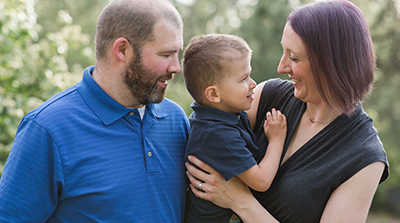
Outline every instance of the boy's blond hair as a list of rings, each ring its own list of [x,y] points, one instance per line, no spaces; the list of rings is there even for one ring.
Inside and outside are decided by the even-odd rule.
[[[189,43],[184,52],[182,64],[185,81],[187,89],[197,103],[201,104],[205,101],[204,91],[208,86],[218,84],[223,78],[226,73],[228,67],[235,59],[245,57],[251,57],[252,51],[246,42],[241,38],[237,36],[225,34],[208,34],[206,35],[200,35],[192,38]]]

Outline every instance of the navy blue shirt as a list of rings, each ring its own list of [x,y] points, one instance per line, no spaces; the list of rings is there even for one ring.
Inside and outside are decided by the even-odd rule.
[[[128,109],[119,104],[103,91],[92,78],[91,73],[95,67],[89,67],[84,72],[82,81],[53,97],[26,115],[20,124],[0,182],[0,222],[158,222],[182,222],[184,213],[185,189],[185,159],[184,154],[188,133],[188,123],[185,113],[177,104],[167,99],[160,103],[147,105],[142,121],[137,109]]]
[[[247,113],[243,111],[239,113],[235,114],[230,113],[206,106],[202,106],[194,102],[191,107],[194,111],[189,118],[190,124],[189,139],[186,152],[186,155],[193,155],[208,164],[216,170],[227,180],[247,170],[257,164],[255,158],[258,154],[258,149],[255,136],[250,128]],[[217,206],[210,202],[198,198],[190,191],[187,196],[185,219],[186,222],[228,222],[233,212],[228,209],[224,209]]]

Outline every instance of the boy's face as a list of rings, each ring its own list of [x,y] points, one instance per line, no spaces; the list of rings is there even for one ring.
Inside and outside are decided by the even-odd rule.
[[[250,57],[246,56],[242,56],[242,57],[234,59],[230,63],[226,63],[227,68],[225,69],[225,73],[224,77],[220,83],[216,85],[220,99],[220,103],[218,105],[219,109],[228,112],[232,113],[236,113],[241,111],[250,109],[252,102],[254,98],[254,88],[256,87],[256,83],[250,78],[251,68],[250,61]]]

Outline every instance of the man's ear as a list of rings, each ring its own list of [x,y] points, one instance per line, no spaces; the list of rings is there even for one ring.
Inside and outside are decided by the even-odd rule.
[[[205,96],[206,97],[208,101],[215,103],[219,103],[221,100],[219,96],[217,87],[212,85],[213,86],[208,86],[205,90],[204,92]]]
[[[126,54],[128,50],[129,43],[127,39],[122,37],[121,37],[116,40],[115,41],[113,45],[113,52],[114,54],[120,61],[125,62],[126,60]]]

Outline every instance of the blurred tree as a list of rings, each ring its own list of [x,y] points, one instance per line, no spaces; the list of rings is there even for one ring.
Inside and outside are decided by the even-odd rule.
[[[80,64],[74,64],[68,65],[65,60],[74,50],[79,53],[84,57],[90,56],[85,54],[85,48],[89,43],[90,37],[81,33],[81,26],[73,25],[71,18],[65,11],[59,11],[59,21],[61,28],[56,32],[51,32],[47,33],[41,37],[42,26],[37,23],[37,16],[34,10],[35,1],[31,0],[8,0],[0,3],[0,54],[0,95],[0,129],[2,129],[0,137],[0,170],[2,170],[9,152],[17,127],[21,119],[25,114],[56,93],[70,86],[80,80],[82,68]]]
[[[252,78],[258,83],[265,80],[278,77],[284,79],[288,76],[282,76],[277,73],[277,69],[282,53],[282,48],[280,43],[284,26],[285,26],[287,17],[291,10],[290,0],[283,0],[279,1],[261,1],[257,4],[247,9],[240,7],[239,15],[242,15],[243,22],[241,27],[234,33],[246,39],[253,51],[252,66]],[[247,18],[248,14],[252,15]]]
[[[374,201],[374,207],[380,206],[380,208],[390,210],[400,216],[400,202],[389,197],[389,191],[398,191],[390,196],[400,197],[400,105],[398,97],[400,93],[400,15],[400,2],[396,0],[369,0],[367,5],[364,0],[354,0],[354,3],[358,5],[366,15],[369,24],[377,58],[377,68],[375,79],[374,88],[369,99],[363,104],[366,110],[374,120],[374,124],[379,131],[379,135],[387,152],[390,165],[390,177],[388,181],[381,185],[378,189],[377,195]],[[389,202],[397,202],[395,204]]]
[[[101,11],[110,0],[34,0],[38,3],[35,6],[35,11],[37,14],[37,23],[41,25],[43,29],[39,37],[43,37],[50,32],[57,32],[64,26],[64,22],[59,20],[65,20],[72,24],[77,24],[82,28],[82,32],[92,37],[87,48],[84,49],[90,54],[90,60],[80,57],[79,54],[80,48],[69,49],[70,52],[66,58],[67,64],[75,64],[77,63],[84,67],[94,64],[94,39],[96,28],[96,22]]]
[[[282,52],[280,42],[283,29],[287,16],[291,10],[289,6],[289,0],[275,1],[241,0],[227,0],[223,1],[213,0],[174,0],[173,2],[177,7],[183,18],[184,22],[184,36],[185,46],[189,42],[190,38],[197,35],[208,33],[221,33],[237,35],[245,39],[253,50],[252,67],[252,78],[258,83],[267,79],[280,76],[276,71],[277,66]],[[168,91],[170,98],[175,99],[183,106],[187,113],[192,112],[187,102],[193,101],[186,91],[182,92],[184,82],[182,76],[180,75],[174,79],[174,86],[179,86],[179,93],[173,88],[169,88]],[[181,95],[178,99],[174,95]],[[182,101],[186,103],[180,103]]]

